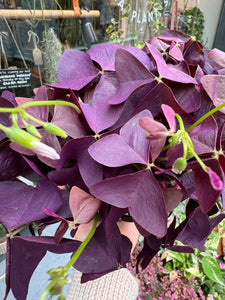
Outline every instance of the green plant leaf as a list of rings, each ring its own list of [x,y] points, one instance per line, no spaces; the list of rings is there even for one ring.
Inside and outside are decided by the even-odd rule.
[[[183,253],[179,253],[168,250],[167,251],[168,253],[171,258],[180,261],[178,262],[183,262],[181,263],[185,262],[185,255]]]
[[[196,268],[190,267],[192,268],[189,268],[185,269],[185,271],[191,273],[189,274],[196,276],[194,277],[198,277],[201,278],[203,275],[203,273],[199,273],[201,272]]]
[[[222,285],[224,285],[223,277],[220,270],[219,266],[215,258],[208,256],[204,256],[202,260],[202,266],[203,270],[207,277],[213,281],[214,282],[218,283]]]
[[[172,266],[171,262],[167,262],[164,266],[164,267],[167,271],[169,273],[174,270]]]

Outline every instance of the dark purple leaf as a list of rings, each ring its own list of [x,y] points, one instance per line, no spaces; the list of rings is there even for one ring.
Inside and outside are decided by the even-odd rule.
[[[147,85],[148,85],[149,90],[153,89],[157,84],[157,81],[152,78],[148,78],[150,79],[139,80],[139,79],[131,81],[124,82],[120,83],[120,84],[115,94],[106,101],[111,104],[118,104],[122,103],[128,99],[134,92],[143,87]]]
[[[57,76],[59,83],[52,85],[52,86],[66,89],[79,90],[82,88],[98,76],[99,72],[94,66],[88,54],[85,53],[76,49],[70,49],[65,51],[61,59],[58,64]],[[81,67],[82,64],[82,69]]]
[[[115,228],[112,236],[110,242],[108,242],[106,236],[103,225],[101,223],[97,228],[93,237],[87,245],[83,251],[74,265],[75,269],[77,269],[81,272],[85,274],[92,273],[101,273],[118,269],[119,265],[124,265],[128,262],[130,257],[131,243],[129,239],[125,236],[120,233],[117,225]]]
[[[166,231],[166,213],[164,196],[160,187],[150,170],[146,169],[133,174],[119,176],[114,178],[107,179],[91,187],[90,190],[93,195],[106,203],[122,208],[128,207],[129,213],[136,222],[147,231],[158,236],[163,236]]]
[[[56,183],[58,185],[66,185],[70,186],[70,187],[75,185],[84,190],[88,189],[87,188],[80,174],[78,166],[76,162],[73,163],[73,164],[59,170],[53,170],[49,172],[48,173],[48,178],[52,181]]]
[[[164,194],[166,210],[168,214],[172,212],[178,205],[181,201],[183,197],[183,193],[180,189],[172,188],[166,188],[164,189],[163,190],[163,194]]]
[[[158,72],[161,77],[167,79],[177,82],[186,83],[192,83],[196,84],[197,83],[196,80],[187,74],[166,64],[166,63],[161,53],[151,45],[147,43],[146,44],[147,46],[149,51],[153,58],[157,67]]]
[[[139,113],[129,120],[120,130],[120,134],[126,143],[138,154],[142,157],[145,162],[149,162],[149,142],[146,138],[146,132],[139,124],[142,118],[144,117],[153,119],[152,114],[147,110],[143,110],[143,111]]]
[[[218,106],[223,103],[224,103],[225,99],[225,75],[206,75],[200,78],[202,79],[200,80],[205,90],[209,96],[212,100],[214,105],[217,106]],[[219,110],[223,112],[225,112],[225,108],[223,108]]]
[[[195,192],[202,212],[205,213],[209,211],[214,205],[218,199],[219,195],[220,195],[220,191],[214,189],[210,181],[209,175],[205,172],[199,164],[198,162],[192,162],[194,163],[189,163],[187,168],[189,169],[193,169],[194,173],[195,185]],[[215,159],[208,159],[206,162],[204,159],[204,163],[209,167],[219,176],[222,181],[222,177],[221,170],[218,163]]]
[[[115,56],[117,49],[121,48],[129,52],[135,56],[141,63],[149,69],[152,67],[151,62],[148,56],[141,50],[135,47],[118,45],[119,44],[100,44],[94,46],[87,51],[91,59],[95,61],[101,66],[103,70],[107,70],[114,71],[115,69]]]
[[[128,211],[127,208],[120,208],[113,206],[112,205],[108,214],[104,219],[103,221],[103,225],[105,230],[107,240],[109,243],[112,237],[113,232],[117,223],[121,217],[125,215]]]
[[[199,66],[203,68],[204,66],[204,54],[202,49],[202,45],[198,42],[196,41],[192,41],[187,47],[185,50],[184,54],[184,58],[188,64],[195,66],[199,65]]]
[[[1,124],[6,126],[10,126],[12,123],[9,117],[11,115],[8,113],[2,113],[1,111],[0,116],[0,122]],[[14,104],[13,104],[8,100],[2,97],[0,97],[0,106],[3,108],[14,108]],[[0,131],[0,141],[4,139],[5,137],[6,139],[6,134],[1,130]]]
[[[194,85],[189,84],[184,87],[184,84],[173,83],[169,85],[171,87],[175,97],[181,107],[188,113],[190,113],[198,110],[201,104],[201,97],[200,93],[196,88]]]
[[[11,104],[15,107],[18,105],[15,99],[15,94],[9,91],[5,90],[4,90],[1,95],[1,97],[7,99],[10,103],[11,101]]]
[[[214,118],[210,116],[202,122],[190,132],[190,136],[192,140],[194,147],[195,152],[198,154],[213,152],[213,151],[216,147],[216,140],[218,128]]]
[[[123,105],[110,105],[108,102],[108,98],[116,92],[117,90],[118,83],[115,77],[115,73],[106,73],[101,76],[99,83],[93,88],[86,91],[84,99],[86,103],[80,102],[79,104],[83,114],[88,124],[95,133],[98,133],[106,129],[114,124],[118,119],[122,113]]]
[[[74,160],[78,162],[78,165],[80,173],[83,179],[87,186],[90,186],[96,183],[101,180],[102,180],[102,166],[100,165],[95,161],[93,159],[89,154],[88,152],[88,148],[95,142],[95,138],[91,136],[87,137],[84,137],[79,139],[71,140],[67,143],[65,145],[62,150],[61,154],[61,158],[58,162],[57,169],[58,170],[62,168],[64,164],[70,160]]]
[[[55,105],[53,118],[52,118],[51,122],[65,131],[67,135],[73,138],[78,138],[82,137],[86,135],[86,130],[78,114],[75,110],[74,108],[62,105]]]
[[[120,84],[116,93],[111,97],[108,100],[110,104],[118,104],[123,102],[134,92],[139,88],[143,87],[144,85],[149,84],[149,89],[153,88],[158,82],[154,79],[154,75],[148,71],[146,67],[133,55],[126,51],[122,49],[118,49],[116,53],[116,59],[115,63],[116,69],[116,73]]]
[[[19,175],[26,169],[27,165],[25,161],[21,155],[14,151],[9,147],[9,142],[2,142],[0,146],[0,181],[7,180],[14,178]]]
[[[123,166],[128,164],[137,163],[146,164],[145,160],[128,145],[120,135],[116,134],[111,134],[99,140],[89,147],[89,152],[93,159],[102,164],[106,166],[113,167]]]
[[[10,244],[10,261],[6,261],[9,266],[9,273],[10,271],[9,284],[11,289],[16,299],[25,300],[27,295],[28,287],[30,279],[35,269],[46,253],[48,251],[55,253],[67,253],[76,251],[80,244],[80,242],[75,240],[63,239],[60,244],[56,244],[53,237],[42,237],[31,236],[27,237],[15,237],[11,239]],[[21,269],[23,272],[23,276],[21,276]]]
[[[50,210],[55,211],[59,208],[62,203],[62,197],[60,191],[55,184],[49,181],[45,180],[39,182],[36,188],[27,185],[21,182],[17,182],[9,181],[0,182],[0,206],[1,210],[0,221],[6,228],[8,232],[9,232],[23,225],[40,219],[46,217],[46,214],[44,210],[44,206],[48,207]]]
[[[205,251],[204,246],[206,239],[210,233],[211,231],[208,215],[200,210],[200,208],[196,208],[194,212],[189,219],[187,224],[183,230],[178,236],[177,239],[181,241],[181,242],[190,246],[194,248],[198,248],[201,251]]]

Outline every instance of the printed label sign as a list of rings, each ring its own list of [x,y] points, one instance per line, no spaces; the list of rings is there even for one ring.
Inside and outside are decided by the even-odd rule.
[[[30,69],[22,68],[18,69],[4,69],[0,70],[0,90],[10,89],[15,88],[29,87],[31,86],[30,81],[31,73]]]

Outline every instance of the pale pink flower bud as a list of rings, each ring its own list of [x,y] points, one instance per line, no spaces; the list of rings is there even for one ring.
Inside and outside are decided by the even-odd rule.
[[[214,189],[219,191],[223,189],[223,183],[218,175],[210,168],[209,167],[208,172],[210,180],[211,183]]]
[[[32,147],[33,145],[32,151],[40,155],[54,160],[58,160],[60,157],[58,153],[57,153],[55,149],[43,143],[38,140],[32,142]]]

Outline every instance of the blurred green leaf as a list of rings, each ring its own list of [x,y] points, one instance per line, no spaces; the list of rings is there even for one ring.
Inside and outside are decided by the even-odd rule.
[[[202,266],[203,270],[207,277],[213,281],[214,282],[218,283],[222,285],[224,285],[223,277],[221,273],[220,268],[215,258],[208,256],[204,256],[202,260]]]

